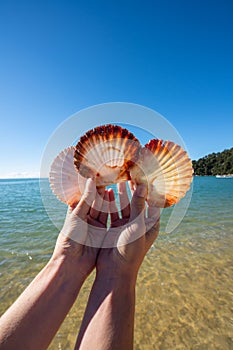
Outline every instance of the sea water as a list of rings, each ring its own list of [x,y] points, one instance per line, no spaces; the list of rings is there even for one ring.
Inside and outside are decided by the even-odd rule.
[[[162,214],[160,235],[147,255],[140,270],[137,282],[136,299],[135,332],[134,349],[209,349],[233,349],[233,218],[233,179],[218,179],[214,177],[195,177],[191,203],[181,224],[171,233],[165,233],[167,217],[172,209],[165,209]],[[53,223],[61,226],[65,216],[66,207],[58,201],[51,193],[47,179],[41,180],[43,202],[41,196],[39,179],[13,179],[11,180],[0,180],[0,311],[1,315],[24,289],[47,262],[52,253],[59,230]],[[48,349],[72,349],[81,321],[94,275],[92,274],[84,285],[78,299]]]

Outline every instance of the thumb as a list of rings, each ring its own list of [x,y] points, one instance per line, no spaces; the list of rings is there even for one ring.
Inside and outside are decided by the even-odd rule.
[[[96,185],[94,180],[90,178],[86,181],[85,189],[80,201],[74,210],[73,213],[81,218],[85,220],[87,215],[94,200],[96,195]]]
[[[131,219],[133,220],[137,218],[144,209],[145,207],[145,202],[147,194],[147,185],[143,183],[137,186],[132,198],[131,205]]]

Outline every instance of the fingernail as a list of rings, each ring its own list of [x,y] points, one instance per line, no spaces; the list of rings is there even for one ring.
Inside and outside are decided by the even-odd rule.
[[[141,197],[145,198],[147,194],[147,188],[146,184],[139,184],[137,187],[137,194],[140,198]]]

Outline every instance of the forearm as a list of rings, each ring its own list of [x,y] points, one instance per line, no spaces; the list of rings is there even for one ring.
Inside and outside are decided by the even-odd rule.
[[[83,276],[77,276],[70,263],[62,258],[52,258],[49,262],[25,290],[15,302],[0,319],[0,349],[34,349],[46,349],[56,333],[59,327],[75,300],[84,280]]]
[[[86,350],[90,349],[103,350],[129,350],[133,349],[134,314],[135,308],[135,281],[128,278],[109,278],[103,275],[97,276],[92,289],[76,345],[76,349]]]

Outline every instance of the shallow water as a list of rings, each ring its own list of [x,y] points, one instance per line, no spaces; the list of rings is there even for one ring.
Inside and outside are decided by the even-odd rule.
[[[233,179],[217,179],[213,177],[195,177],[194,182],[194,189],[190,206],[184,219],[177,229],[169,235],[164,232],[170,209],[163,210],[161,232],[159,237],[145,259],[138,277],[135,328],[135,349],[220,349],[233,349],[233,266],[232,262],[233,244]],[[52,252],[58,231],[48,217],[41,200],[38,180],[0,180],[0,314],[10,305],[48,260]],[[72,349],[85,307],[93,277],[93,274],[84,285],[77,301],[58,332],[49,349]],[[62,224],[63,218],[60,214],[64,209],[50,193],[48,183],[46,179],[42,184],[53,218]]]

